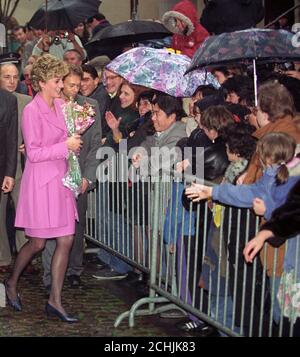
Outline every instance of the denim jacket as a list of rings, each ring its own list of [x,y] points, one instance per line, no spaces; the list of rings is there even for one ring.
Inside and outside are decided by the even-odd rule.
[[[223,184],[213,187],[213,192],[212,194],[213,200],[229,205],[242,208],[248,208],[252,207],[253,200],[256,198],[261,198],[264,202],[266,207],[265,218],[270,219],[273,210],[282,205],[286,201],[288,193],[300,178],[300,176],[289,177],[286,183],[277,186],[276,177],[279,166],[274,164],[272,167],[268,167],[264,172],[262,178],[255,183],[250,185],[240,185],[236,186],[228,183]]]

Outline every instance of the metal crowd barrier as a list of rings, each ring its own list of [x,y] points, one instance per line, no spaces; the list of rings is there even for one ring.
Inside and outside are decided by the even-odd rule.
[[[135,325],[135,316],[144,316],[156,314],[178,308],[188,313],[191,319],[199,319],[212,325],[228,336],[293,336],[293,325],[284,315],[276,297],[280,280],[278,268],[282,263],[277,249],[272,249],[266,245],[261,254],[255,259],[253,264],[245,264],[242,253],[245,245],[258,231],[260,222],[251,210],[217,205],[210,202],[198,204],[187,203],[189,207],[184,208],[182,204],[182,190],[196,178],[186,176],[184,182],[175,177],[163,175],[150,182],[146,180],[136,183],[101,182],[94,191],[89,193],[86,236],[102,248],[149,275],[149,296],[138,300],[129,311],[123,313],[115,320],[115,328],[127,317],[131,328]],[[295,291],[293,310],[285,311],[285,315],[294,318],[299,314],[300,302]],[[295,266],[299,266],[300,238],[298,236],[295,247]],[[267,257],[274,251],[271,267],[267,267]],[[286,296],[285,287],[280,286],[281,296]],[[295,279],[295,286],[300,292],[300,286]],[[295,276],[300,274],[296,269]],[[288,243],[282,249],[287,249]],[[119,165],[112,165],[113,169]]]
[[[119,171],[123,171],[122,162],[119,167],[118,157],[114,157],[111,164],[108,168],[107,179],[97,183],[97,187],[88,194],[88,204],[85,236],[100,247],[115,256],[120,258],[129,264],[148,274],[150,273],[150,257],[149,238],[151,234],[150,228],[152,224],[152,206],[151,185],[143,180],[133,183],[128,180],[124,182],[119,182]],[[102,176],[106,176],[105,168],[103,168]]]

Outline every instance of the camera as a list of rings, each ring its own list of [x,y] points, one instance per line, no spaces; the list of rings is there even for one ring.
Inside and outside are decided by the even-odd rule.
[[[67,39],[69,42],[68,36],[69,38],[69,34],[67,31],[62,34],[57,34],[54,38],[52,42],[52,43],[56,45],[60,45],[61,44],[63,39]]]
[[[55,36],[53,40],[53,44],[58,45],[61,43],[61,40],[59,36]]]

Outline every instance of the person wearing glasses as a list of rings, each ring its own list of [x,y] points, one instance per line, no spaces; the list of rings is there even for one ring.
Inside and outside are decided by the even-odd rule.
[[[104,144],[107,134],[111,131],[105,119],[105,112],[110,111],[118,117],[118,112],[121,107],[120,100],[118,94],[120,88],[123,81],[122,77],[121,77],[115,73],[105,69],[103,75],[104,83],[100,83],[97,71],[92,65],[88,64],[82,66],[83,74],[80,91],[82,95],[97,100],[99,107],[101,117],[102,135],[102,141]]]

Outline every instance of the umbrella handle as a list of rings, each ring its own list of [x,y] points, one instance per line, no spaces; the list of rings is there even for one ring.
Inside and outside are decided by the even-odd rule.
[[[48,32],[48,0],[45,0],[45,28],[47,34]]]
[[[253,71],[254,83],[254,87],[255,103],[255,107],[257,107],[258,103],[258,96],[257,79],[257,72],[256,63],[256,59],[253,59]]]

